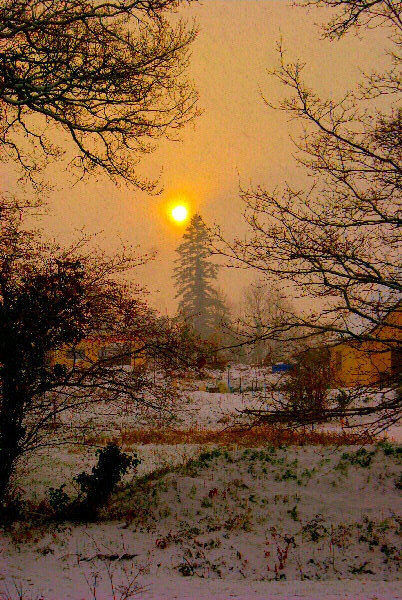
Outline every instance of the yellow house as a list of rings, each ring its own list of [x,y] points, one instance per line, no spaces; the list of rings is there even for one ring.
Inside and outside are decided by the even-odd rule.
[[[50,360],[51,364],[58,364],[63,365],[70,369],[75,365],[80,367],[89,366],[103,360],[107,366],[125,366],[133,368],[139,367],[145,363],[145,352],[135,352],[140,349],[141,345],[136,341],[119,337],[107,336],[98,336],[83,339],[78,345],[73,347],[66,345],[51,353]]]
[[[331,348],[331,367],[334,385],[342,387],[353,387],[377,385],[385,384],[391,378],[397,377],[401,372],[402,346],[402,306],[399,302],[396,307],[388,313],[383,324],[376,326],[371,333],[377,340],[359,342],[354,340],[339,344]],[[391,342],[383,343],[382,340],[391,339]]]

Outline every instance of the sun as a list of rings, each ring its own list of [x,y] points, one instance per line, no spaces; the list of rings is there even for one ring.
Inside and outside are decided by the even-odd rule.
[[[180,204],[173,207],[171,211],[171,215],[174,221],[178,223],[183,223],[188,217],[188,210],[185,205]]]

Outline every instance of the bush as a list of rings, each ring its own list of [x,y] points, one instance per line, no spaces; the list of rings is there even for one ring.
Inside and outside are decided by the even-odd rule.
[[[66,483],[57,488],[51,487],[48,492],[48,499],[55,516],[59,518],[88,518],[96,515],[97,510],[103,506],[117,487],[122,477],[130,467],[135,468],[141,462],[137,455],[131,456],[122,452],[116,444],[110,442],[105,448],[97,450],[98,461],[90,473],[82,472],[73,479],[80,486],[80,495],[75,499],[71,499],[64,490]]]
[[[21,498],[18,490],[12,488],[8,490],[4,500],[0,505],[0,525],[7,525],[12,523],[20,518],[24,513],[25,508],[27,504]]]
[[[67,508],[70,503],[70,499],[68,495],[64,490],[66,484],[62,484],[59,488],[50,487],[48,494],[49,499],[49,503],[54,512],[58,516],[65,514]]]
[[[323,349],[305,351],[300,355],[293,367],[289,372],[285,383],[281,388],[281,392],[283,393],[290,408],[298,411],[303,410],[319,412],[328,407],[328,395],[330,388],[331,376],[331,372],[329,356],[327,350]]]
[[[104,505],[115,490],[122,477],[130,467],[135,469],[141,461],[136,455],[131,457],[127,454],[123,453],[117,445],[113,443],[109,443],[105,448],[97,450],[98,462],[92,469],[91,473],[81,472],[75,479],[79,486],[84,497],[80,503],[81,508],[92,513]]]

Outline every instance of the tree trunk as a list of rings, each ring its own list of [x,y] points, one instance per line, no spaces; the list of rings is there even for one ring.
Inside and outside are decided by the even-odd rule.
[[[2,446],[0,449],[0,510],[4,505],[9,487],[10,480],[14,470],[15,461],[18,454],[18,449],[10,444],[8,444],[8,448],[4,443],[4,439],[1,435],[1,440]]]
[[[10,480],[14,471],[16,462],[20,454],[21,449],[20,444],[25,432],[22,423],[23,408],[25,403],[23,397],[17,393],[10,393],[6,385],[3,391],[2,404],[0,418],[0,507],[4,504],[9,488]]]

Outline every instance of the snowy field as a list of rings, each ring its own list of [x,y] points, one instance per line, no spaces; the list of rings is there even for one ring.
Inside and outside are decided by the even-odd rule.
[[[62,415],[61,422],[67,433],[70,426],[80,426],[84,434],[92,429],[99,435],[103,431],[106,436],[118,435],[122,430],[168,426],[178,429],[188,429],[195,428],[219,431],[230,425],[244,424],[245,418],[241,413],[245,408],[254,409],[272,408],[269,386],[276,384],[283,375],[272,375],[269,368],[250,367],[245,365],[233,365],[228,371],[209,371],[207,380],[175,382],[178,393],[178,402],[173,412],[166,411],[161,419],[160,414],[150,409],[146,411],[131,407],[127,410],[123,407],[110,406],[103,404],[89,407],[87,411],[81,409],[74,412],[67,412]],[[385,431],[385,435],[391,440],[402,443],[402,425],[393,425]],[[318,427],[322,430],[340,432],[341,428],[339,423],[332,423]],[[356,418],[355,423],[360,424],[365,422]],[[368,401],[375,401],[372,393]]]
[[[309,447],[245,449],[232,450],[216,449],[203,454],[172,471],[136,486],[129,484],[114,497],[104,511],[102,523],[86,525],[54,525],[30,530],[28,538],[23,525],[14,529],[12,538],[4,535],[1,556],[2,589],[13,590],[13,580],[21,585],[26,599],[42,597],[47,600],[113,599],[112,585],[138,585],[145,589],[132,596],[147,599],[190,598],[358,598],[373,599],[398,598],[398,576],[401,520],[398,515],[400,504],[400,459],[393,445],[358,448]],[[116,591],[115,598],[130,597]]]
[[[388,443],[363,447],[304,446],[296,447],[223,448],[193,444],[133,445],[129,450],[137,453],[141,461],[137,472],[126,475],[121,488],[102,511],[100,522],[87,524],[38,521],[36,525],[17,522],[10,530],[1,532],[0,561],[0,600],[127,600],[138,597],[147,600],[192,599],[207,600],[330,599],[371,600],[402,599],[400,574],[401,496],[401,455],[396,443]],[[29,501],[33,512],[41,510],[50,489],[65,483],[68,494],[74,494],[73,476],[94,465],[94,448],[86,447],[83,451],[67,446],[57,450],[39,452],[20,468],[18,479],[21,497]],[[249,402],[259,403],[258,394],[197,391],[189,391],[178,417],[178,426],[218,429]],[[94,427],[101,416],[105,431],[115,431],[132,426],[124,414],[108,418],[101,410],[98,415],[88,415]],[[387,437],[400,440],[400,429],[394,429]]]

